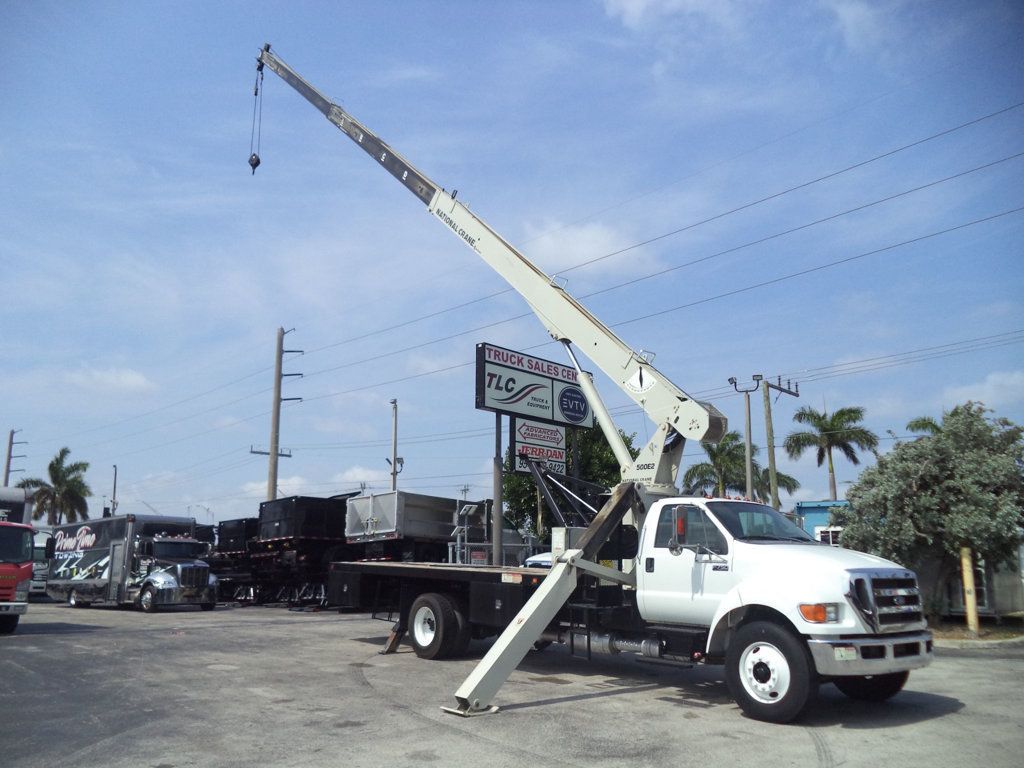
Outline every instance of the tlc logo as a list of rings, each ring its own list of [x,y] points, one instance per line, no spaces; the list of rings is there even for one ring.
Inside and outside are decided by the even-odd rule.
[[[514,377],[510,376],[506,377],[500,374],[492,372],[487,372],[487,388],[508,393],[514,392],[516,385],[516,381]]]

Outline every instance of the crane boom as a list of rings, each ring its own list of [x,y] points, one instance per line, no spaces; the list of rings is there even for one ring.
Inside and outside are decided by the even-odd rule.
[[[271,51],[268,43],[260,52],[257,66],[270,68],[318,109],[329,120],[427,206],[428,211],[499,274],[525,300],[553,338],[563,343],[579,373],[580,383],[619,462],[623,480],[641,483],[648,494],[674,495],[684,439],[718,441],[728,428],[725,417],[710,404],[697,402],[652,366],[649,357],[633,350],[580,303],[504,239],[451,194],[428,178],[342,107],[329,100]],[[569,345],[574,344],[604,373],[616,383],[657,425],[657,432],[635,459],[630,455],[588,375],[581,370]]]

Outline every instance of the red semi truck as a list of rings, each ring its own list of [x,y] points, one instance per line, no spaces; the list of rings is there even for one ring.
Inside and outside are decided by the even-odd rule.
[[[0,634],[9,634],[14,632],[19,622],[20,616],[27,611],[28,598],[32,576],[33,544],[34,529],[30,526],[0,519]]]

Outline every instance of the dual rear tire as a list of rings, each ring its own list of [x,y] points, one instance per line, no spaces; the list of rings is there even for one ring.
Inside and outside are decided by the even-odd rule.
[[[424,593],[417,597],[410,609],[408,623],[408,631],[414,650],[418,657],[426,659],[443,659],[464,654],[468,648],[471,638],[471,627],[465,612],[456,600],[449,596],[441,593]]]

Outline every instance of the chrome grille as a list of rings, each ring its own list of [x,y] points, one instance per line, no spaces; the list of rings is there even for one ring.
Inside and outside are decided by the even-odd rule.
[[[923,612],[918,584],[915,576],[910,572],[889,573],[891,574],[873,573],[854,580],[852,584],[851,596],[855,598],[858,607],[880,632],[898,631],[909,625],[923,621]]]
[[[209,570],[208,566],[204,565],[179,565],[179,583],[182,588],[194,588],[207,586],[209,578],[208,576]]]

